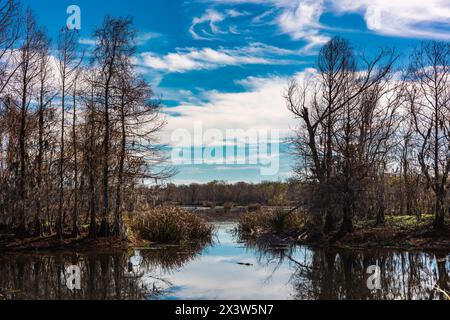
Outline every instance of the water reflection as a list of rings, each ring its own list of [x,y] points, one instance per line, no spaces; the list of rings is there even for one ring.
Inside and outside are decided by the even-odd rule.
[[[258,253],[258,261],[262,264],[276,264],[275,269],[287,263],[292,265],[293,272],[290,281],[294,291],[293,298],[300,300],[366,300],[370,299],[383,300],[429,300],[438,299],[443,300],[447,298],[444,292],[450,292],[450,256],[442,252],[437,253],[366,249],[362,250],[313,249],[305,247],[300,247],[267,246],[253,243],[248,245]],[[368,281],[371,275],[368,271],[369,266],[378,266],[380,270],[381,290],[369,290]]]
[[[110,252],[43,254],[0,254],[0,296],[9,299],[92,299],[96,300],[115,299],[312,299],[444,299],[444,293],[434,289],[435,285],[448,292],[450,287],[450,256],[445,253],[403,252],[383,250],[369,250],[359,251],[324,249],[313,249],[305,247],[267,246],[238,242],[232,232],[233,224],[220,224],[217,229],[217,240],[215,244],[206,248],[190,248],[168,247],[134,250],[127,252]],[[81,273],[81,290],[70,291],[61,277],[68,265],[79,265]],[[381,290],[371,292],[367,286],[367,268],[372,265],[379,265],[381,272]]]
[[[157,298],[164,294],[164,286],[171,286],[170,281],[152,275],[154,269],[162,269],[166,272],[179,268],[196,256],[200,249],[189,248],[181,250],[177,248],[159,248],[152,250],[133,250],[129,252],[96,252],[81,254],[23,255],[6,254],[0,256],[0,292],[4,299],[51,299],[64,300],[68,299],[107,300],[116,299],[135,300]],[[80,267],[80,290],[69,290],[66,284],[70,276],[67,272],[67,267],[73,265]]]

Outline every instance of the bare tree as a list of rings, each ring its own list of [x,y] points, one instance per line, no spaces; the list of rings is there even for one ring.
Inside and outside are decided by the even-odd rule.
[[[44,37],[42,32],[38,28],[32,12],[28,9],[25,15],[25,22],[23,34],[23,40],[19,49],[17,65],[21,66],[15,74],[17,78],[17,94],[21,97],[17,100],[20,111],[20,120],[18,137],[19,153],[19,170],[17,194],[18,206],[18,216],[19,220],[18,227],[16,232],[18,236],[23,237],[28,234],[27,225],[27,215],[28,195],[29,191],[26,185],[29,165],[28,161],[29,157],[27,147],[27,142],[30,130],[30,117],[29,110],[40,70],[39,65],[39,54],[41,51]]]
[[[45,128],[48,116],[48,108],[50,104],[55,96],[53,85],[53,71],[50,59],[50,41],[44,37],[41,45],[38,59],[39,63],[38,90],[38,111],[38,153],[36,161],[37,162],[36,193],[36,203],[34,227],[34,232],[35,236],[42,236],[43,232],[42,217],[42,198],[44,193],[43,190],[43,177],[44,143],[46,136]]]
[[[56,231],[57,229],[57,238],[62,240],[63,236],[63,227],[65,215],[64,197],[65,161],[65,119],[66,99],[67,93],[74,84],[74,77],[80,65],[82,60],[77,52],[78,34],[76,30],[70,30],[65,27],[60,31],[58,39],[57,48],[58,67],[60,86],[61,110],[60,143],[59,177],[59,205]]]
[[[0,3],[0,94],[3,94],[8,85],[20,66],[21,65],[14,60],[14,45],[18,42],[20,35],[20,29],[21,19],[20,8],[16,0],[2,0]]]
[[[95,37],[97,45],[94,51],[94,67],[100,69],[100,79],[96,82],[102,93],[100,98],[100,102],[103,107],[103,158],[102,169],[103,175],[102,179],[103,189],[103,199],[102,218],[99,235],[105,237],[109,235],[110,231],[109,221],[110,209],[109,187],[111,152],[111,133],[112,123],[110,115],[113,104],[113,82],[120,72],[130,64],[130,58],[133,54],[135,50],[135,44],[133,40],[134,32],[131,27],[132,20],[128,19],[106,17],[102,25],[95,33]]]
[[[370,59],[363,55],[356,57],[347,41],[340,38],[333,38],[320,52],[318,60],[318,73],[315,79],[308,79],[314,83],[313,87],[309,84],[305,86],[300,85],[294,79],[287,90],[286,99],[288,108],[295,116],[301,120],[301,126],[297,140],[293,143],[301,149],[297,152],[305,159],[308,170],[307,175],[318,182],[320,198],[319,205],[321,211],[325,211],[324,233],[327,233],[334,229],[335,215],[333,208],[333,201],[332,186],[336,171],[336,160],[333,155],[335,126],[337,122],[337,114],[357,103],[365,93],[384,80],[391,71],[396,57],[392,51],[382,50],[374,57]],[[344,214],[341,230],[345,232],[352,229],[348,215]]]
[[[444,202],[448,189],[448,177],[450,169],[450,134],[449,130],[450,120],[449,106],[450,98],[450,43],[433,41],[424,43],[415,49],[411,57],[411,63],[409,73],[410,87],[410,112],[413,119],[416,133],[414,137],[418,148],[418,160],[423,174],[427,182],[428,187],[433,190],[435,197],[435,215],[434,228],[441,231],[444,227],[445,206]]]

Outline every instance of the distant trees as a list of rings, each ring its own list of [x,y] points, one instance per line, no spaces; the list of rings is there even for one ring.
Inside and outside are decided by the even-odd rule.
[[[16,1],[1,1],[0,14],[0,224],[13,230],[18,237],[37,236],[55,233],[60,240],[66,236],[77,237],[81,231],[79,226],[89,224],[89,233],[92,238],[99,236],[122,236],[121,217],[134,189],[147,179],[164,179],[172,174],[171,169],[166,169],[164,149],[158,142],[158,133],[165,123],[159,114],[159,102],[152,99],[153,92],[146,80],[136,74],[131,61],[135,46],[134,32],[131,19],[106,17],[103,23],[94,34],[96,43],[91,52],[83,53],[78,46],[78,35],[76,30],[61,29],[54,46],[37,24],[33,14],[29,9],[23,12]],[[100,209],[101,217],[96,215]]]
[[[172,203],[189,206],[196,205],[213,205],[222,206],[226,204],[233,204],[237,206],[246,206],[252,204],[259,204],[269,206],[289,206],[295,204],[302,186],[301,184],[293,180],[286,182],[262,182],[257,184],[242,182],[231,184],[220,181],[212,181],[206,184],[175,185],[171,184],[159,189],[153,194],[151,188],[139,190],[142,196],[157,197],[157,204],[163,204]],[[150,203],[150,198],[144,201]]]

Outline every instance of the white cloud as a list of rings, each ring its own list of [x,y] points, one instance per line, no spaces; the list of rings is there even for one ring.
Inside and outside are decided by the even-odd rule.
[[[228,32],[221,30],[218,24],[222,22],[228,18],[235,18],[247,15],[249,14],[246,12],[241,12],[234,9],[230,9],[226,10],[222,13],[214,9],[208,9],[202,16],[198,17],[194,17],[189,31],[194,39],[201,40],[210,40],[214,39],[214,35],[224,34]],[[197,27],[203,25],[203,27],[197,31]],[[231,33],[237,33],[236,27]],[[201,33],[202,35],[198,34]]]
[[[161,37],[161,34],[153,32],[139,32],[135,37],[135,41],[137,45],[142,45],[153,39],[155,39]],[[80,44],[89,46],[93,46],[97,44],[97,40],[93,38],[80,38],[79,41]]]
[[[96,40],[95,39],[85,38],[80,38],[79,41],[79,43],[83,45],[87,45],[92,46],[96,44]]]
[[[393,36],[415,38],[430,38],[450,40],[450,1],[446,0],[337,0],[213,0],[214,3],[235,5],[248,3],[257,4],[270,8],[258,16],[253,17],[253,21],[258,24],[262,22],[271,24],[276,23],[282,32],[290,35],[294,39],[307,41],[309,48],[323,41],[317,42],[318,36],[323,40],[326,35],[318,33],[329,28],[320,24],[320,20],[324,13],[330,13],[339,15],[343,14],[354,13],[362,15],[366,23],[368,29],[376,33]],[[267,21],[266,17],[271,17],[271,21]]]
[[[195,70],[209,70],[227,66],[233,66],[251,64],[270,64],[277,65],[293,63],[292,60],[268,58],[266,56],[271,55],[273,56],[298,55],[299,52],[280,48],[260,43],[252,43],[247,46],[229,49],[221,47],[217,49],[207,48],[198,49],[192,48],[179,49],[175,52],[164,55],[158,55],[151,52],[145,52],[140,54],[135,60],[135,64],[139,66],[170,72],[185,72]]]
[[[337,13],[344,13],[353,12],[360,13],[364,16],[368,29],[381,34],[406,37],[450,39],[450,1],[446,0],[363,0],[359,1],[343,0],[333,0],[331,3],[331,10]]]
[[[182,102],[178,107],[168,108],[167,125],[164,130],[164,141],[169,144],[171,135],[175,130],[183,129],[192,134],[196,124],[201,123],[203,131],[216,129],[225,134],[227,130],[246,130],[251,129],[261,131],[279,130],[281,140],[290,135],[296,123],[292,114],[287,110],[285,101],[283,97],[289,81],[288,77],[273,76],[265,78],[251,77],[237,82],[244,87],[242,92],[232,93],[226,93],[214,91],[208,91],[203,94],[205,102],[192,104],[188,102]],[[313,71],[307,70],[294,76],[301,80]]]
[[[305,0],[303,1],[293,1],[292,4],[283,9],[281,13],[277,18],[278,24],[281,29],[284,33],[290,34],[293,39],[303,39],[314,34],[317,34],[320,27],[319,20],[323,12],[323,0]]]
[[[146,43],[151,40],[161,37],[161,34],[153,32],[141,32],[140,34],[139,32],[135,38],[135,40],[137,45],[142,45]]]

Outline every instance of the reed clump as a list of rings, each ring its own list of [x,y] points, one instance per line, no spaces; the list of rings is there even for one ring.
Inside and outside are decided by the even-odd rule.
[[[306,222],[303,216],[297,212],[292,212],[281,209],[274,209],[270,210],[265,210],[255,213],[247,213],[242,216],[239,222],[239,227],[238,227],[240,234],[250,236],[257,236],[263,234],[286,234],[300,229],[304,227]]]
[[[212,242],[213,227],[198,216],[183,209],[175,207],[160,207],[143,213],[134,218],[131,224],[131,228],[137,239],[162,244],[179,244],[193,242]]]

